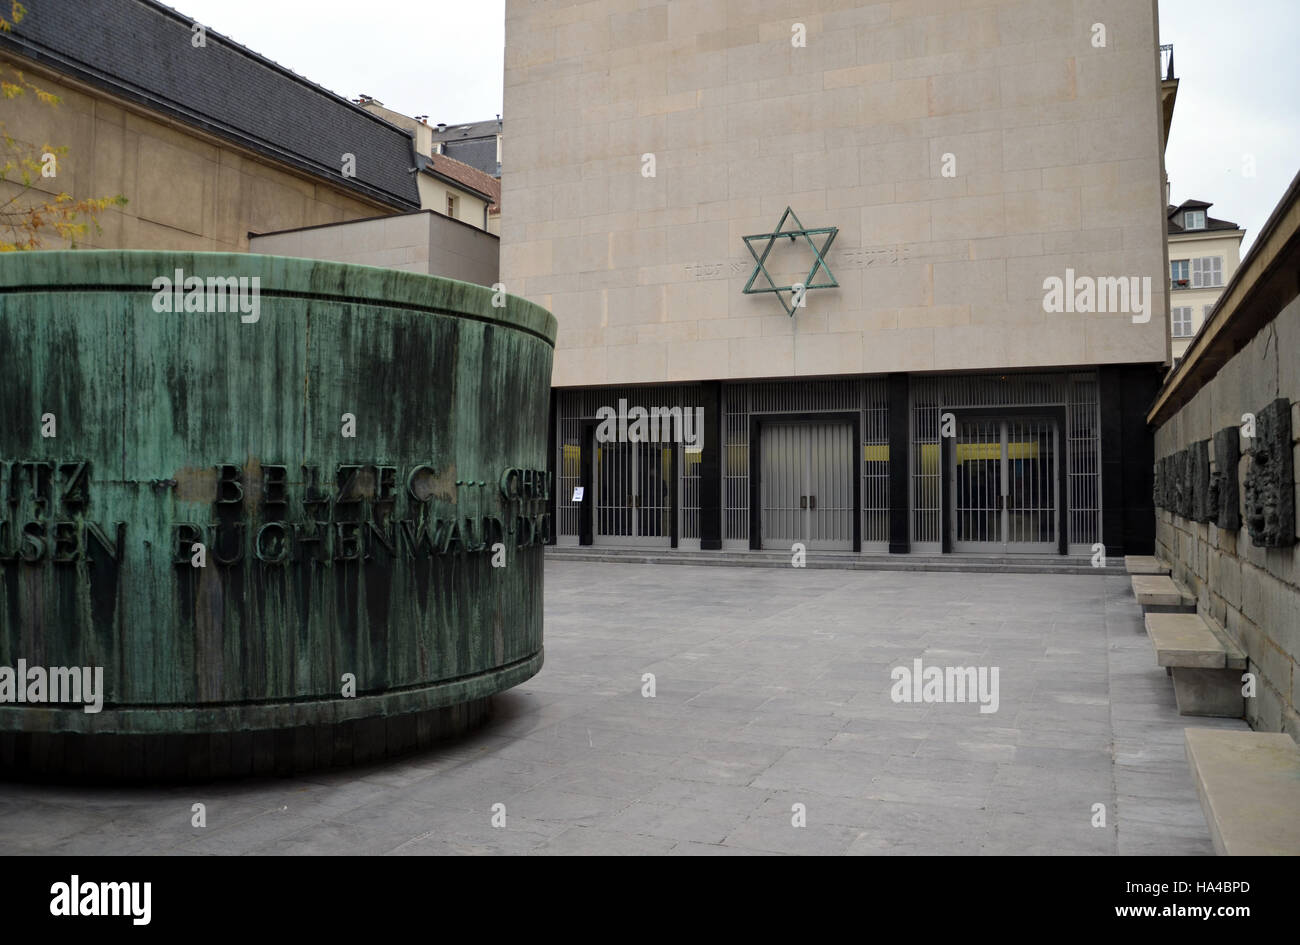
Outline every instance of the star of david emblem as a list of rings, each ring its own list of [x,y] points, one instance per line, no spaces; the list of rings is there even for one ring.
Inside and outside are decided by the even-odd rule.
[[[838,233],[838,227],[805,228],[791,208],[787,207],[773,233],[743,236],[747,248],[757,264],[743,290],[744,294],[774,293],[789,316],[793,317],[795,308],[802,306],[807,290],[838,287],[838,283],[829,269],[824,258]],[[765,269],[765,261],[778,238],[787,237],[793,242],[801,237],[813,252],[814,260],[806,280],[800,284],[777,286]],[[761,255],[755,251],[754,242],[767,240]],[[767,283],[766,287],[753,287],[760,274]],[[819,250],[813,236],[826,238]],[[788,219],[793,219],[795,228],[788,230],[784,228]],[[819,269],[824,273],[824,281],[817,281]]]

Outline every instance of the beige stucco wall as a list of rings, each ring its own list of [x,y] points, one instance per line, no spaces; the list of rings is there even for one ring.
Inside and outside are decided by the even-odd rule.
[[[391,123],[412,133],[414,140],[414,147],[417,152],[427,156],[431,154],[432,148],[432,128],[426,123],[387,108],[380,104],[371,101],[362,103],[361,107]]]
[[[445,216],[447,209],[447,195],[453,195],[457,198],[455,218],[479,229],[484,229],[485,212],[488,202],[475,194],[426,173],[422,173],[417,177],[422,209],[432,210]]]
[[[490,202],[469,191],[427,173],[421,173],[417,180],[422,210],[432,210],[442,215],[447,215],[447,197],[451,195],[457,197],[454,218],[499,236],[499,226],[485,225],[485,209]],[[393,111],[381,105],[372,102],[362,106],[391,123],[414,133],[416,152],[428,156],[432,153],[432,128],[425,123]]]
[[[1155,5],[1145,0],[1101,0],[1084,8],[1057,0],[972,4],[958,0],[901,0],[885,3],[808,0],[795,8],[784,0],[551,0],[507,0],[502,275],[507,288],[551,308],[561,323],[554,377],[556,386],[717,378],[1165,361],[1168,346],[1164,203]],[[788,204],[808,227],[839,226],[829,262],[841,288],[808,293],[807,306],[791,320],[773,297],[740,294],[752,265],[741,236],[771,231]],[[1151,322],[1136,326],[1129,315],[1045,314],[1043,279],[1069,269],[1092,276],[1149,275],[1154,295]],[[1091,26],[1103,21],[1108,46],[1093,49]],[[795,21],[807,26],[807,48],[790,44]],[[956,156],[956,177],[940,176],[945,152]],[[641,176],[646,153],[655,154],[656,177]],[[791,256],[778,264],[786,274],[800,271]]]
[[[1240,262],[1240,246],[1245,231],[1228,231],[1212,231],[1195,236],[1183,235],[1170,236],[1168,251],[1170,261],[1213,256],[1222,256],[1223,285],[1211,288],[1170,289],[1169,302],[1171,313],[1171,341],[1173,357],[1181,358],[1190,344],[1191,336],[1183,338],[1172,338],[1172,309],[1176,306],[1188,306],[1192,308],[1192,336],[1198,331],[1205,320],[1205,306],[1214,304],[1222,294],[1223,289],[1236,271]]]
[[[59,160],[57,177],[35,181],[38,187],[54,195],[63,190],[77,199],[124,195],[129,204],[106,211],[99,217],[103,233],[88,232],[77,244],[87,248],[142,248],[168,250],[247,250],[249,230],[276,230],[372,216],[394,211],[344,190],[290,171],[165,118],[115,101],[90,88],[51,76],[22,61],[3,60],[7,80],[10,65],[21,69],[37,86],[63,99],[55,108],[39,103],[31,93],[4,102],[3,120],[8,134],[39,147],[67,145],[70,151]],[[49,236],[44,249],[64,248],[64,242]],[[12,191],[0,182],[0,200]]]
[[[498,282],[499,240],[484,231],[428,211],[291,231],[255,236],[249,245],[252,252],[355,263],[430,274],[488,286]]]

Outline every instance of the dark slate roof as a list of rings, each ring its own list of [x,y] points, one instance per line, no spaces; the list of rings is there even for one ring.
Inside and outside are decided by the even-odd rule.
[[[491,137],[459,141],[455,140],[443,142],[443,154],[476,168],[484,173],[494,176],[500,176],[500,166],[497,161],[496,134]]]
[[[1199,200],[1190,199],[1177,206],[1173,205],[1167,205],[1167,230],[1169,235],[1185,233],[1198,233],[1216,230],[1233,230],[1241,228],[1237,223],[1218,219],[1209,216],[1208,209],[1213,204]],[[1187,209],[1200,210],[1207,210],[1206,217],[1206,225],[1203,229],[1187,230],[1174,219]]]
[[[191,45],[193,19],[154,0],[43,0],[29,4],[26,17],[9,33],[0,33],[0,48],[20,55],[277,160],[392,207],[407,210],[420,208],[411,135],[285,68],[208,29],[205,49]],[[343,153],[356,155],[356,178],[344,178],[341,173]]]
[[[448,123],[444,131],[439,131],[436,122],[431,128],[433,132],[433,141],[447,141],[459,139],[493,137],[501,131],[500,119],[492,119],[478,122],[465,122],[457,124]]]

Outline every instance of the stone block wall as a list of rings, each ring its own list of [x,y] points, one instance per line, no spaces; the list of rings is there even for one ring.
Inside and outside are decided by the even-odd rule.
[[[1300,546],[1295,542],[1297,472],[1300,468],[1300,298],[1295,299],[1244,347],[1183,408],[1157,429],[1155,436],[1157,529],[1156,555],[1171,565],[1172,576],[1196,594],[1200,612],[1228,631],[1249,655],[1249,671],[1256,675],[1256,696],[1247,699],[1247,719],[1257,731],[1285,731],[1300,742]],[[1253,416],[1253,436],[1246,436],[1251,424],[1242,420],[1247,413]]]
[[[501,279],[510,290],[552,309],[560,323],[553,383],[558,387],[753,378],[1163,362],[1167,359],[1165,209],[1155,6],[1150,0],[1081,5],[1052,0],[812,0],[798,4],[769,0],[507,0],[506,9]],[[742,237],[771,232],[789,206],[806,226],[839,228],[826,261],[839,287],[813,291],[793,319],[770,295],[742,294],[755,265]],[[1143,323],[1122,312],[1044,312],[1044,280],[1078,276],[1151,278],[1151,317]],[[809,248],[781,240],[764,263],[778,286],[808,279]],[[1097,22],[1106,29],[1106,45],[1092,43]]]

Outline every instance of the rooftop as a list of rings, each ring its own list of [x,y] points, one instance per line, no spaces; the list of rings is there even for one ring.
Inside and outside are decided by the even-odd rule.
[[[435,174],[491,199],[490,210],[499,210],[501,191],[500,180],[472,166],[443,154],[434,154],[430,156],[420,156],[420,168]]]
[[[499,117],[494,119],[488,120],[455,124],[437,123],[430,123],[434,142],[443,141],[489,137],[495,137],[501,130],[501,121]]]
[[[10,33],[0,33],[0,52],[13,54],[214,135],[384,204],[401,210],[419,208],[418,187],[411,169],[413,152],[410,134],[267,58],[214,31],[205,30],[205,46],[193,46],[195,20],[154,0],[41,0]],[[345,178],[341,173],[343,154],[355,154],[356,176]]]
[[[1208,209],[1212,204],[1201,200],[1189,199],[1178,205],[1168,205],[1167,210],[1167,227],[1169,235],[1220,230],[1240,230],[1239,224],[1232,222],[1211,217],[1208,213]],[[1205,227],[1187,230],[1180,222],[1182,212],[1188,210],[1206,210]]]

